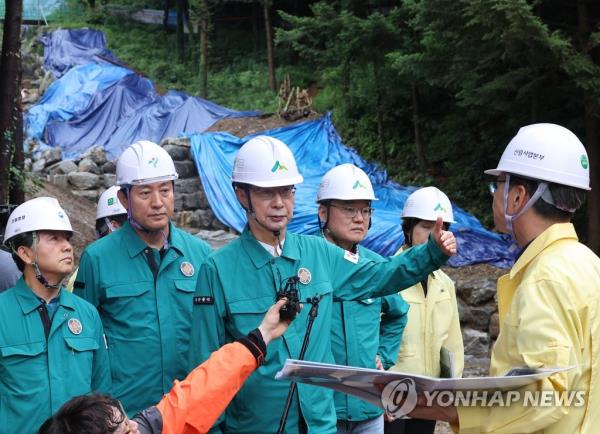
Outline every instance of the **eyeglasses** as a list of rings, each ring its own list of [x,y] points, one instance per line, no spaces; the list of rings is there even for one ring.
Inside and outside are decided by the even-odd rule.
[[[498,185],[507,181],[503,180],[496,180],[496,181],[489,183],[489,190],[492,195],[495,193],[498,188]]]
[[[277,194],[283,199],[287,199],[291,198],[294,194],[296,190],[295,186],[284,186],[286,187],[272,188],[259,188],[255,187],[251,189],[257,198],[267,201],[268,200],[272,200]]]
[[[329,206],[339,209],[346,218],[351,219],[355,218],[356,215],[360,212],[363,218],[369,218],[375,210],[370,207],[359,208],[347,206],[340,206],[333,204]]]

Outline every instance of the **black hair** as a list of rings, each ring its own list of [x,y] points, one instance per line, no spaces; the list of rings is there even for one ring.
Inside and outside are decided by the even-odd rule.
[[[113,220],[117,222],[122,227],[127,220],[127,214],[125,213],[121,214],[104,217],[97,219],[95,225],[96,232],[99,237],[103,237],[109,233],[109,228],[106,222],[105,218],[111,221]]]
[[[539,198],[532,207],[537,214],[547,219],[565,222],[569,222],[575,213],[567,210],[571,209],[575,210],[581,206],[585,200],[587,193],[585,190],[553,183],[548,183],[548,187],[555,203],[555,205],[550,204]],[[539,181],[510,174],[510,185],[520,185],[524,187],[530,197],[534,194],[537,188]]]
[[[11,249],[12,257],[19,271],[24,272],[25,262],[17,255],[16,251],[20,246],[24,246],[30,248],[33,246],[33,232],[26,232],[14,236],[7,242]]]
[[[47,419],[39,429],[38,434],[111,434],[115,433],[126,418],[119,410],[120,406],[118,401],[106,395],[94,394],[90,394],[73,398],[64,404],[54,415]]]
[[[413,247],[412,234],[413,230],[418,223],[424,220],[412,217],[402,218],[402,228],[404,235],[405,240],[404,244],[410,247]],[[448,232],[451,223],[443,222],[443,229]]]

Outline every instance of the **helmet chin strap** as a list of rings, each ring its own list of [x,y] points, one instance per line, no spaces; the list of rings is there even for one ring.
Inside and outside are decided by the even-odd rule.
[[[275,248],[275,253],[278,253],[277,256],[280,256],[282,252],[282,247],[280,237],[281,234],[279,230],[272,230],[269,228],[257,218],[255,211],[253,210],[250,193],[250,187],[248,184],[244,184],[243,188],[247,198],[248,202],[248,209],[242,205],[247,214],[248,220],[251,218],[260,226],[269,231],[272,232],[275,237],[277,242]],[[277,252],[277,248],[279,248],[279,252]],[[234,188],[238,188],[237,186]]]
[[[33,242],[32,249],[35,254],[34,260],[31,265],[33,266],[36,275],[36,279],[46,288],[52,290],[59,290],[61,281],[52,286],[42,273],[37,263],[37,242],[38,244],[37,232],[32,233],[33,238]]]
[[[163,248],[168,251],[169,245],[168,238],[164,230],[151,230],[146,228],[137,221],[133,216],[132,210],[132,206],[130,196],[132,186],[128,185],[126,188],[127,204],[128,204],[127,211],[127,218],[131,225],[135,228],[145,233],[149,234],[153,234],[159,232],[161,233],[163,240]]]
[[[548,187],[548,182],[539,182],[536,190],[533,195],[524,206],[520,211],[513,215],[508,214],[507,208],[508,206],[508,198],[510,187],[510,174],[507,173],[506,175],[504,191],[503,197],[504,209],[504,216],[507,228],[513,239],[516,241],[516,236],[513,230],[513,222],[517,220],[521,216],[530,208],[534,205],[537,200],[544,194]]]

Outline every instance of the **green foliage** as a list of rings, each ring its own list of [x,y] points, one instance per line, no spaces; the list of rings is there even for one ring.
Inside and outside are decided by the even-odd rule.
[[[600,46],[598,10],[589,9],[593,29],[588,41],[583,46],[577,23],[577,9],[555,1],[496,0],[405,0],[392,7],[387,1],[317,1],[312,6],[312,17],[298,17],[282,13],[287,25],[276,34],[280,44],[293,50],[314,69],[323,92],[314,100],[320,109],[334,109],[336,124],[346,142],[355,146],[365,155],[385,162],[389,173],[402,183],[434,184],[445,190],[453,200],[489,223],[491,219],[484,170],[495,166],[505,145],[521,126],[536,122],[556,122],[571,128],[582,138],[583,91],[600,101],[600,67],[597,54],[594,61],[592,48]],[[414,127],[419,126],[426,151],[427,168],[424,172],[417,163]]]
[[[282,21],[276,31],[278,79],[289,73],[293,84],[315,90],[314,105],[320,111],[333,110],[335,124],[346,143],[358,149],[367,158],[382,161],[389,174],[403,184],[437,185],[460,205],[490,224],[489,197],[483,170],[495,166],[507,142],[521,126],[536,122],[554,122],[570,127],[583,139],[583,100],[600,103],[600,9],[590,6],[589,36],[580,25],[576,5],[554,0],[419,0],[322,0],[310,2],[310,13],[298,17],[289,12],[297,2],[273,2]],[[211,17],[208,97],[216,102],[236,109],[273,111],[277,105],[276,95],[268,91],[268,78],[263,39],[251,31],[249,22],[227,23],[215,19],[224,9],[237,7],[220,2],[191,0],[193,21],[208,13]],[[95,25],[106,32],[110,47],[123,61],[152,79],[160,89],[178,89],[197,95],[200,86],[196,54],[183,63],[177,63],[174,30],[165,32],[161,26],[138,25],[99,8],[93,13],[73,3],[63,17],[62,26]],[[108,6],[114,10],[164,6],[160,0],[111,0]],[[418,159],[416,131],[419,131],[423,160]],[[192,36],[186,45],[197,52],[199,43]]]

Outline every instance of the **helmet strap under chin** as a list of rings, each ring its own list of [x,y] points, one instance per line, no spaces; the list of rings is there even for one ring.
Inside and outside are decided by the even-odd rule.
[[[513,222],[517,220],[521,216],[530,208],[534,205],[537,200],[544,194],[548,187],[548,183],[544,181],[539,182],[535,192],[523,207],[523,208],[513,215],[509,214],[507,209],[508,205],[508,198],[510,187],[510,174],[507,173],[506,176],[503,196],[504,212],[504,216],[508,231],[516,242],[517,240],[513,228]]]

